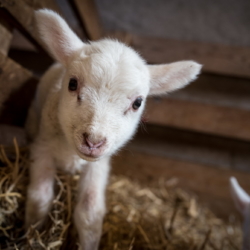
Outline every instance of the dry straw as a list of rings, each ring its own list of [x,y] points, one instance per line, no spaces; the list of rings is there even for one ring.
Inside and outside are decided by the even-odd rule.
[[[156,250],[223,250],[229,249],[233,250],[240,249],[241,231],[238,223],[230,224],[224,222],[211,213],[208,209],[200,205],[195,197],[191,196],[181,189],[172,188],[166,180],[162,179],[152,187],[142,186],[123,176],[111,176],[107,192],[107,212],[103,226],[103,232],[100,249],[107,250],[139,250],[143,249]],[[19,148],[15,139],[14,147],[8,148],[0,145],[0,249],[4,250],[53,249],[64,249],[71,250],[78,249],[77,236],[72,221],[72,211],[74,207],[78,175],[70,176],[61,172],[57,173],[55,187],[56,193],[53,205],[43,230],[38,232],[34,226],[24,231],[24,211],[25,199],[28,181],[28,167],[29,163],[28,148]]]

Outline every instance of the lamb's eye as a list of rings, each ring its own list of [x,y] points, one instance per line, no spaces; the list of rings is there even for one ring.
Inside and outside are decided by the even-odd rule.
[[[69,91],[76,91],[77,90],[77,86],[78,84],[76,79],[75,78],[71,78],[69,82],[69,83],[68,87]]]
[[[136,98],[136,99],[133,104],[132,106],[134,110],[140,109],[138,108],[140,107],[142,102],[142,98],[140,97]]]

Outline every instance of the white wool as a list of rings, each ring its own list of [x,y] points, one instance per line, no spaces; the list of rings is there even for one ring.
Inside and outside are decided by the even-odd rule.
[[[51,10],[41,10],[36,13],[37,26],[42,39],[58,63],[54,65],[45,73],[39,84],[36,97],[30,109],[27,124],[27,132],[34,141],[31,147],[31,154],[32,162],[31,166],[30,183],[26,208],[26,222],[27,226],[45,218],[50,206],[53,196],[53,183],[55,170],[59,167],[70,172],[81,170],[81,179],[79,183],[79,196],[74,217],[82,249],[97,250],[101,233],[102,221],[105,211],[105,191],[109,170],[110,157],[130,139],[135,132],[144,109],[147,96],[151,94],[161,94],[183,87],[196,77],[200,70],[201,66],[195,62],[187,61],[155,66],[148,66],[142,58],[131,48],[115,40],[105,39],[87,44],[83,43],[73,32],[62,18]],[[77,83],[77,90],[69,90],[69,83],[73,77]],[[133,108],[133,103],[142,99],[141,106],[137,109]]]

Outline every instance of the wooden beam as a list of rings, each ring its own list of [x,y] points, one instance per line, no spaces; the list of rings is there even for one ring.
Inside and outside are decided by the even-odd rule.
[[[129,46],[132,46],[133,39],[133,35],[130,33],[121,31],[117,31],[115,32],[105,32],[105,36],[110,38],[117,39],[119,41],[124,43]]]
[[[13,35],[12,34],[12,29],[8,23],[6,23],[6,21],[1,18],[0,19],[0,51],[3,55],[7,55],[9,50]]]
[[[114,157],[112,163],[114,173],[126,175],[136,180],[143,182],[148,186],[152,182],[159,181],[160,178],[167,180],[175,178],[177,181],[177,187],[181,187],[187,190],[194,192],[198,195],[200,200],[207,204],[216,214],[225,218],[235,210],[229,189],[229,179],[231,176],[235,176],[244,189],[250,194],[250,174],[232,170],[218,169],[199,164],[189,163],[185,161],[180,161],[133,151],[124,150],[119,155]]]
[[[163,126],[159,126],[150,124],[146,124],[146,126],[139,129],[133,140],[127,145],[127,149],[131,152],[135,151],[178,160],[201,164],[208,166],[226,169],[230,169],[250,172],[250,142],[228,138],[216,136],[209,134],[192,132],[187,130],[182,130]]]
[[[61,12],[60,8],[55,0],[38,0],[40,1],[34,0],[23,0],[25,3],[35,10],[39,9],[46,8],[56,11],[56,12],[61,14]]]
[[[242,109],[229,107],[217,106],[209,104],[198,103],[184,100],[177,100],[164,97],[166,98],[157,99],[149,98],[146,109],[146,113],[145,113],[149,123],[175,127],[185,129],[222,136],[246,140],[250,140],[250,111]]]
[[[0,53],[0,109],[5,101],[7,100],[9,96],[13,91],[17,89],[23,84],[28,81],[29,81],[34,78],[33,74],[9,58],[7,57],[2,53]]]
[[[16,28],[40,51],[45,55],[50,57],[46,47],[40,37],[36,28],[34,13],[36,9],[44,8],[48,8],[52,9],[61,14],[60,8],[54,0],[50,1],[50,0],[37,1],[31,0],[11,0],[13,1],[0,0],[0,15],[4,16],[4,18]],[[84,37],[80,34],[82,33],[76,32],[80,37]]]
[[[20,87],[18,87],[18,89],[13,90],[7,100],[7,101],[4,102],[3,107],[0,118],[0,123],[12,125],[22,127],[24,127],[30,105],[34,97],[38,81],[36,78],[32,78],[22,83]],[[20,102],[20,98],[21,96],[21,100]]]
[[[22,0],[11,0],[13,1],[0,0],[0,13],[12,26],[16,28],[30,41],[42,52],[46,52],[47,50],[40,38],[36,28],[35,25],[34,9],[28,5]],[[47,52],[46,55],[48,55]]]
[[[218,74],[222,74],[231,76],[244,77],[250,78],[250,47],[240,47],[224,45],[207,44],[201,42],[183,41],[149,37],[144,37],[133,35],[132,38],[132,46],[151,64],[158,64],[171,62],[181,60],[195,60],[204,65],[203,69],[204,71]]]
[[[74,2],[78,10],[82,21],[85,27],[89,37],[92,40],[97,40],[101,38],[102,38],[103,34],[104,34],[99,17],[99,15],[97,9],[93,0],[74,0]]]
[[[34,27],[35,23],[34,16],[34,10],[22,0],[14,0],[10,1],[0,0],[0,7],[3,7],[8,10],[8,11],[30,34],[35,40],[39,41],[35,32],[35,28]]]

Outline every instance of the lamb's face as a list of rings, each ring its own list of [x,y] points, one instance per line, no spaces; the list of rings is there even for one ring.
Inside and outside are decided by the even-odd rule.
[[[55,59],[65,66],[66,72],[63,78],[63,85],[59,107],[59,116],[60,124],[69,143],[82,158],[89,160],[95,160],[103,156],[112,154],[128,140],[133,134],[140,119],[145,104],[145,100],[148,93],[155,95],[167,93],[183,87],[191,81],[195,79],[202,66],[192,61],[183,61],[167,64],[146,66],[142,59],[133,50],[118,42],[112,41],[107,39],[92,43],[88,45],[82,42],[59,15],[52,11],[44,9],[36,12],[36,19],[40,36],[49,49]]]
[[[96,160],[103,156],[112,154],[131,138],[135,131],[138,124],[145,105],[146,98],[149,91],[149,72],[143,60],[131,49],[120,43],[108,40],[104,40],[87,46],[70,62],[70,67],[65,75],[59,109],[60,107],[59,117],[64,133],[68,141],[80,157],[87,160]]]

